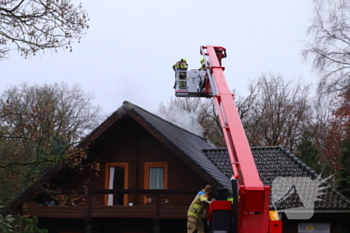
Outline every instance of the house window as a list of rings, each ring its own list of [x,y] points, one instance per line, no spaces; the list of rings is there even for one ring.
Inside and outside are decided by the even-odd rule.
[[[150,167],[149,170],[149,189],[164,189],[164,167]]]
[[[106,174],[105,189],[112,189],[117,190],[128,189],[128,163],[107,163],[106,166]],[[105,205],[111,206],[116,205],[127,205],[128,199],[127,201],[128,197],[127,194],[109,194],[105,196]]]
[[[168,163],[166,162],[149,162],[145,163],[145,173],[144,188],[147,189],[168,189]],[[152,198],[145,198],[144,201],[145,203],[150,202],[152,202]]]

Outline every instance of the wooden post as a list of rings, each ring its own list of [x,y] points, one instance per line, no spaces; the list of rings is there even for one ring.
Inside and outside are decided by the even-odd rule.
[[[156,195],[156,209],[155,222],[154,233],[159,233],[160,231],[159,220],[160,222],[160,204],[161,198],[160,198],[161,196],[158,192]]]
[[[92,195],[88,190],[87,207],[87,213],[86,220],[85,233],[92,233],[91,215],[92,207]]]
[[[87,221],[90,222],[91,220],[92,204],[92,195],[89,191],[88,193],[88,197],[87,206]]]

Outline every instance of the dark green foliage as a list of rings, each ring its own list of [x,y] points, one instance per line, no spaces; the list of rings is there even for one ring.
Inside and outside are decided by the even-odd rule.
[[[324,163],[326,164],[322,164],[321,167],[321,172],[323,177],[328,177],[334,175],[334,171],[329,163]],[[334,178],[333,178],[329,181],[332,182],[332,186],[334,183]]]
[[[12,231],[12,224],[15,219],[10,215],[6,215],[3,210],[3,208],[4,207],[0,206],[0,233],[6,233]]]
[[[345,140],[342,144],[341,149],[340,163],[342,167],[340,171],[339,172],[339,177],[337,181],[338,190],[345,196],[350,199],[350,139],[347,139],[349,140]]]
[[[38,224],[38,220],[36,217],[30,218],[29,218],[22,216],[16,216],[15,220],[13,223],[13,232],[16,233],[48,233],[48,230],[44,229],[39,229],[37,225]]]
[[[6,214],[2,206],[0,206],[0,233],[10,233],[8,232],[17,233],[48,233],[48,230],[44,229],[39,229],[37,225],[38,224],[38,220],[36,217],[30,218],[23,216],[15,216],[8,214]]]
[[[312,140],[311,133],[308,131],[304,131],[302,135],[302,138],[299,144],[296,146],[297,150],[297,154],[300,159],[308,166],[315,170],[318,173],[322,173],[324,169],[322,169],[322,165],[320,163],[320,159],[319,150]]]

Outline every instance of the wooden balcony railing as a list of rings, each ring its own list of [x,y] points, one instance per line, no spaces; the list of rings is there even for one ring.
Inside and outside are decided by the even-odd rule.
[[[40,217],[65,218],[82,218],[88,220],[92,218],[153,218],[157,221],[163,218],[186,218],[188,207],[197,191],[173,190],[152,190],[148,189],[146,190],[93,190],[83,191],[79,190],[61,191],[58,196],[67,198],[61,198],[61,201],[68,198],[68,205],[58,204],[60,198],[54,202],[50,200],[39,201],[46,194],[38,192],[38,196],[28,201],[23,206],[23,214]],[[111,206],[107,205],[107,196],[110,195],[123,195],[123,205],[115,205]]]

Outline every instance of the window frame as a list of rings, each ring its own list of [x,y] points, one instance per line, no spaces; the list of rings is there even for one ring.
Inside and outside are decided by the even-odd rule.
[[[163,189],[168,189],[168,162],[145,162],[144,169],[144,189],[149,189],[149,169],[153,167],[162,167],[163,169],[163,180],[164,184],[163,185]],[[145,195],[144,199],[144,203],[145,205],[148,201],[148,199]]]
[[[109,181],[110,171],[110,167],[123,167],[124,169],[124,189],[128,189],[128,180],[129,168],[129,164],[127,163],[106,163],[105,169],[106,167],[105,174],[105,189],[109,189]],[[128,194],[124,194],[123,206],[127,206],[128,204]],[[105,195],[104,205],[107,206],[108,200],[108,194]]]

